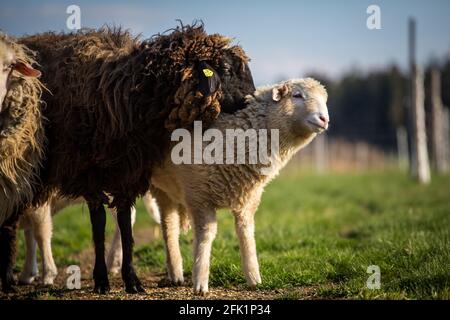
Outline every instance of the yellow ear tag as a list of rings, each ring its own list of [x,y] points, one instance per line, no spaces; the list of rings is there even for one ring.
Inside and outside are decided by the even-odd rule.
[[[208,77],[212,77],[213,75],[214,74],[212,70],[208,69],[204,69],[202,70],[205,76]]]

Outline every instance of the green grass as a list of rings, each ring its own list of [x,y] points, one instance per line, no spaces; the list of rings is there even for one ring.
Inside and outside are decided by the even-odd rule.
[[[421,186],[412,182],[402,173],[393,172],[344,175],[337,174],[318,176],[285,172],[267,187],[256,216],[256,238],[263,282],[261,289],[283,288],[283,295],[277,298],[292,299],[301,298],[301,288],[314,288],[314,295],[321,298],[400,299],[450,299],[450,177],[434,177],[431,186]],[[219,215],[219,231],[213,247],[210,282],[212,286],[237,287],[245,288],[245,282],[240,265],[239,250],[231,214],[222,210]],[[86,206],[82,213],[69,213],[80,208],[72,208],[55,217],[54,251],[58,265],[66,265],[73,262],[69,255],[91,245],[89,219]],[[137,263],[142,272],[163,272],[165,259],[162,239],[136,248]],[[381,272],[381,290],[371,290],[366,287],[367,269],[371,265],[379,265]],[[191,252],[192,232],[181,238],[186,272],[190,273],[192,264]],[[151,222],[139,205],[138,216],[138,227],[148,226]],[[113,227],[111,223],[108,228],[110,233]]]
[[[93,244],[91,234],[91,229],[89,212],[86,204],[67,207],[63,210],[53,217],[54,228],[53,232],[52,245],[55,261],[58,266],[67,266],[81,263],[73,257],[79,253],[88,248]],[[137,220],[136,229],[144,228],[155,224],[147,214],[141,201],[137,201]],[[115,223],[107,209],[107,216],[106,235],[112,238],[115,228]],[[23,234],[20,234],[19,243],[18,265],[22,265],[24,258],[24,239]],[[107,244],[106,249],[110,248]]]

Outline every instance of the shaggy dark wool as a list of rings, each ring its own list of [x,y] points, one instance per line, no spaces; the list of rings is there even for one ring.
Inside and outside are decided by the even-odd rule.
[[[131,201],[148,190],[151,168],[159,163],[168,146],[170,131],[180,127],[190,127],[195,120],[202,120],[204,129],[222,111],[233,112],[243,106],[244,96],[253,93],[255,88],[248,65],[248,58],[239,46],[230,46],[230,39],[217,34],[207,35],[202,26],[181,26],[164,35],[158,35],[142,42],[125,31],[106,28],[96,31],[90,30],[68,35],[46,33],[24,38],[21,42],[39,53],[38,58],[44,75],[43,81],[52,93],[44,96],[47,106],[44,112],[50,124],[47,130],[50,141],[45,177],[48,193],[57,190],[64,196],[74,197],[90,195],[106,192],[114,195],[115,199],[124,198]],[[199,68],[205,62],[218,72],[220,83],[216,91],[206,95],[199,91]]]

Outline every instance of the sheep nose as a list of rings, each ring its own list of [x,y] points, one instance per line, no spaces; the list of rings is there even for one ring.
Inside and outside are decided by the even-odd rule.
[[[319,118],[324,124],[328,125],[329,121],[329,117],[325,115],[321,114],[320,113]]]

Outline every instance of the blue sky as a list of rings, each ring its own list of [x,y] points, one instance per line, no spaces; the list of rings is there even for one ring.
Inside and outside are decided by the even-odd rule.
[[[322,72],[332,76],[337,76],[350,69],[357,68],[363,71],[393,63],[406,67],[407,49],[407,21],[409,16],[414,16],[418,21],[418,60],[424,64],[433,57],[442,57],[450,52],[450,0],[386,0],[332,0],[302,1],[230,0],[224,1],[202,0],[180,1],[86,1],[82,0],[60,1],[17,1],[2,1],[0,5],[0,29],[15,36],[51,30],[66,31],[67,5],[74,4],[80,5],[82,27],[99,27],[106,23],[124,26],[147,37],[175,26],[175,18],[187,23],[202,18],[208,32],[216,32],[233,37],[237,43],[241,44],[252,59],[251,65],[257,85],[289,77],[297,77],[311,71]],[[369,30],[366,26],[367,15],[366,10],[370,4],[380,5],[382,30]]]

